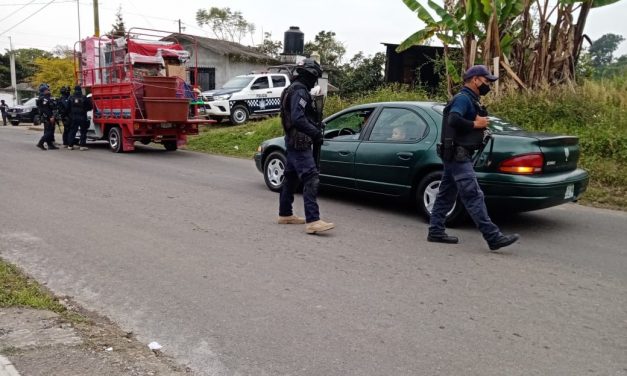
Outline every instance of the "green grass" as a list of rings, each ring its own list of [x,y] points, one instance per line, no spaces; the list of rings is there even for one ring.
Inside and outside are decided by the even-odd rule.
[[[33,280],[25,276],[19,269],[12,265],[7,263],[0,259],[0,307],[26,307],[44,310],[48,310],[60,313],[66,312],[66,308],[62,305],[50,294],[43,289]]]
[[[516,91],[506,92],[500,98],[488,97],[486,101],[490,112],[520,125],[529,130],[578,136],[582,151],[580,166],[589,171],[591,178],[589,187],[581,202],[593,206],[627,210],[627,174],[623,169],[627,164],[627,77],[618,77],[608,81],[587,81],[576,87],[547,88],[523,93]],[[263,140],[283,135],[280,120],[276,117],[239,126],[214,125],[202,131],[199,136],[191,138],[188,146],[190,150],[247,158],[251,158]],[[375,102],[417,100],[430,100],[424,92],[397,86],[390,86],[356,97],[347,99],[334,96],[329,97],[325,106],[325,114],[329,115],[354,104]]]

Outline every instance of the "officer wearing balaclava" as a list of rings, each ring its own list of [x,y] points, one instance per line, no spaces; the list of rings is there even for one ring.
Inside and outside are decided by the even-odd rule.
[[[45,142],[48,146],[48,150],[58,149],[54,144],[54,130],[55,122],[54,111],[56,106],[51,96],[49,85],[42,83],[39,87],[39,96],[36,103],[41,121],[44,127],[44,131],[43,135],[36,146],[42,150],[47,150],[44,145]]]
[[[68,149],[73,151],[76,136],[76,132],[80,129],[80,135],[79,146],[81,151],[88,150],[86,145],[87,133],[89,126],[89,120],[87,116],[87,112],[93,109],[91,99],[83,95],[81,85],[75,85],[74,92],[69,101],[70,120],[72,128],[68,140]]]
[[[312,148],[314,143],[321,144],[323,140],[322,126],[316,122],[316,111],[310,91],[322,74],[322,70],[319,64],[313,59],[305,59],[296,69],[297,76],[290,86],[283,91],[281,98],[281,121],[285,133],[286,155],[285,179],[280,195],[279,215],[278,224],[305,224],[305,231],[309,234],[315,234],[333,229],[335,224],[326,222],[320,219],[319,208],[317,201],[317,195],[319,183],[319,172],[315,162]],[[292,206],[294,198],[294,192],[299,183],[299,178],[303,185],[303,195],[305,218],[299,217],[293,214]]]

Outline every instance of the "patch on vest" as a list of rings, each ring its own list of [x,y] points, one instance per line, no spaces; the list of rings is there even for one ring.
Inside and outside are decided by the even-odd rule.
[[[301,107],[305,108],[307,104],[307,103],[302,97],[299,101],[299,103],[301,106]]]

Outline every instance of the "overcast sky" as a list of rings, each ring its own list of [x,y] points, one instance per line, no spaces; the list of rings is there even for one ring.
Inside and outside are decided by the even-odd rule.
[[[118,5],[122,4],[122,14],[126,27],[139,27],[173,31],[178,31],[178,19],[182,21],[187,33],[203,36],[214,37],[208,28],[199,28],[195,21],[196,10],[213,7],[229,7],[233,10],[241,11],[245,19],[255,24],[257,30],[253,40],[249,37],[241,42],[248,45],[260,43],[264,32],[271,32],[274,40],[283,40],[283,33],[291,26],[299,26],[305,34],[305,41],[312,40],[320,30],[335,31],[338,40],[344,43],[347,48],[346,60],[361,50],[368,55],[385,51],[381,43],[399,43],[423,26],[416,16],[399,0],[314,0],[310,1],[294,0],[215,0],[211,1],[189,0],[168,1],[160,0],[99,0],[100,33],[111,31]],[[86,37],[94,34],[93,7],[92,1],[60,0],[0,0],[0,51],[9,50],[9,36],[15,48],[35,48],[51,50],[57,45],[73,46],[79,35],[78,8],[80,8],[80,37]],[[617,3],[591,11],[585,31],[593,40],[607,33],[619,34],[627,38],[627,0],[622,0]],[[622,42],[614,57],[627,54],[627,42]]]

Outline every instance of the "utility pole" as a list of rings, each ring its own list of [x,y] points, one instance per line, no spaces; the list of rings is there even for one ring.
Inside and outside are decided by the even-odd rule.
[[[13,88],[13,104],[14,106],[19,104],[18,101],[18,95],[17,88],[16,75],[15,58],[15,54],[13,50],[12,42],[11,37],[9,37],[10,45],[10,69],[11,81],[11,85]]]
[[[77,12],[78,30],[78,39],[80,42],[81,38],[81,30],[80,13],[80,0],[77,0]]]
[[[98,6],[98,0],[94,0],[93,2],[94,22],[94,34],[96,37],[100,37],[99,19]]]

